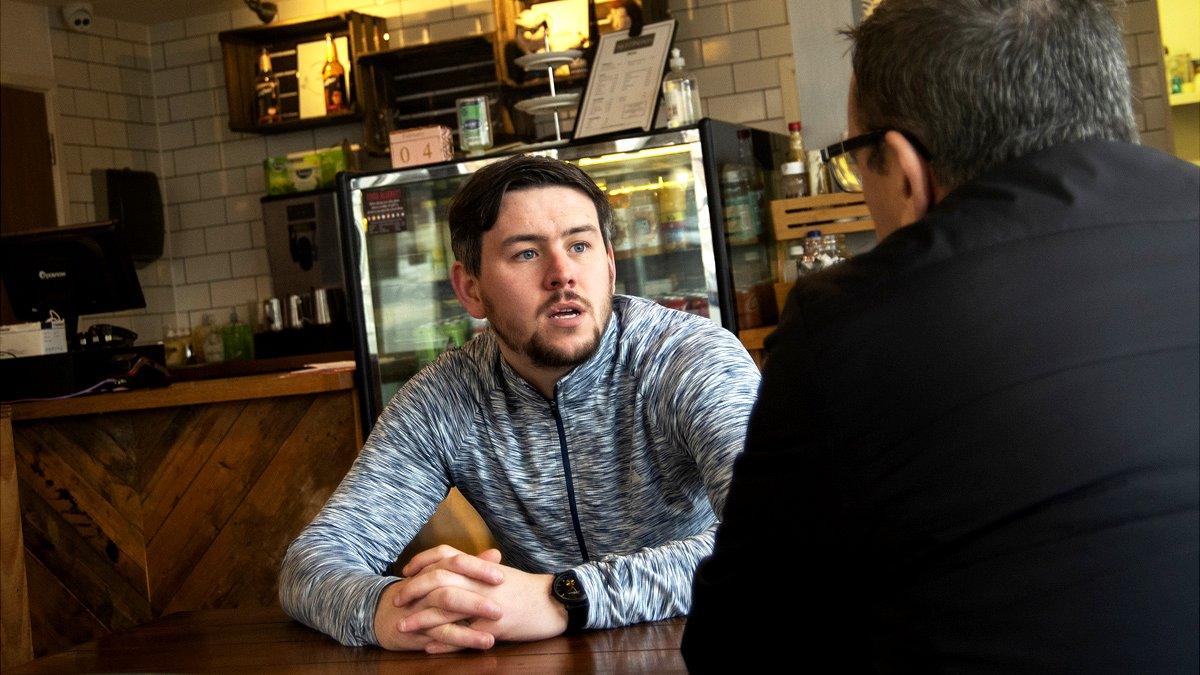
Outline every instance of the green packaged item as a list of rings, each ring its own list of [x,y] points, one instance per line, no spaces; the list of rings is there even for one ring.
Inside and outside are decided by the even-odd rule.
[[[288,174],[287,165],[287,156],[282,157],[271,157],[264,160],[265,184],[269,195],[282,194],[295,191]]]
[[[222,339],[224,351],[224,357],[225,361],[244,360],[250,360],[254,358],[253,330],[249,324],[239,323],[236,312],[231,314],[230,323],[222,328]]]
[[[265,183],[268,195],[275,195],[333,187],[338,172],[355,169],[357,165],[354,154],[360,146],[344,143],[328,148],[290,153],[285,156],[270,157],[264,160]]]

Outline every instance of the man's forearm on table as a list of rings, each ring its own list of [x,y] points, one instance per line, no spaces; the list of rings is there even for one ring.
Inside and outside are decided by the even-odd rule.
[[[374,634],[374,614],[380,596],[384,588],[399,579],[378,574],[339,557],[339,551],[307,540],[303,537],[292,544],[285,556],[280,575],[279,599],[284,611],[297,620],[332,637],[347,646],[359,646],[378,643]]]
[[[716,524],[700,534],[638,551],[632,554],[607,556],[574,568],[589,597],[589,619],[586,628],[609,628],[647,621],[659,620],[685,614],[690,610],[693,574],[700,560],[712,552]]]

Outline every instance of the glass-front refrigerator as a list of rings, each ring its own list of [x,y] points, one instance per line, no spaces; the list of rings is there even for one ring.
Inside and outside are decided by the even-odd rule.
[[[771,283],[772,244],[766,215],[773,168],[786,151],[786,137],[708,119],[693,126],[619,138],[584,141],[530,152],[575,163],[595,179],[614,207],[611,238],[616,264],[616,293],[647,297],[669,308],[700,315],[733,332],[774,323],[776,310]],[[488,325],[469,317],[457,302],[448,276],[453,261],[447,217],[449,200],[476,169],[514,154],[510,153],[407,169],[339,175],[339,209],[346,264],[348,305],[354,329],[364,429],[370,429],[383,406],[406,381],[445,350],[460,346]]]

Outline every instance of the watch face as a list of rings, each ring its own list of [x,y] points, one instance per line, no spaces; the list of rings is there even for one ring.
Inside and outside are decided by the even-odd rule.
[[[586,600],[586,595],[579,583],[578,578],[572,573],[568,574],[560,574],[554,579],[553,590],[555,595],[564,601],[569,602],[576,602]]]

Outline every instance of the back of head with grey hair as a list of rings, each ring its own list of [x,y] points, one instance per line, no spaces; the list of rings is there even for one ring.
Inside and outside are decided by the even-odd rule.
[[[862,130],[895,129],[914,135],[929,153],[934,177],[948,189],[965,183],[994,165],[1058,144],[1089,139],[1136,141],[1127,60],[1121,31],[1113,15],[1118,3],[1099,0],[883,0],[863,23],[845,32],[853,41],[853,68],[856,80],[857,123]]]

